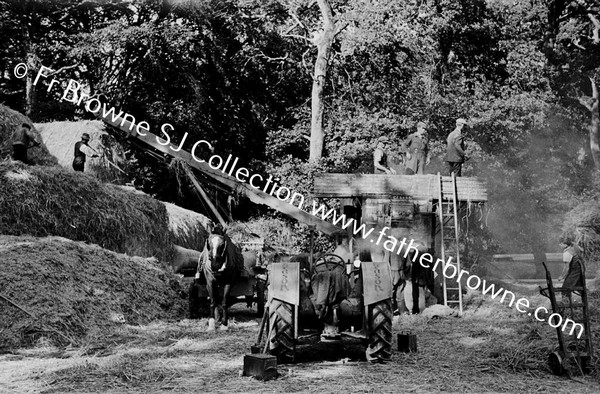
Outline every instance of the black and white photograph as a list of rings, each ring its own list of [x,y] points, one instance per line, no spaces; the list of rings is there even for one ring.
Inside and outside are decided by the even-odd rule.
[[[0,393],[92,393],[600,393],[600,4],[599,0],[0,0]]]

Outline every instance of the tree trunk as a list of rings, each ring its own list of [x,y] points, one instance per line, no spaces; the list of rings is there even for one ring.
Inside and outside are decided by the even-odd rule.
[[[599,96],[598,89],[594,81],[591,79],[593,93],[591,105],[588,108],[591,113],[590,136],[590,144],[591,152],[594,163],[596,170],[600,171],[600,124],[599,101]]]
[[[35,55],[33,51],[33,47],[29,44],[26,57],[26,63],[29,70],[26,77],[26,86],[25,109],[25,115],[31,119],[31,118],[35,104],[35,92],[33,84],[34,78],[38,71],[35,68]]]
[[[313,79],[312,96],[312,111],[309,161],[316,162],[321,158],[323,149],[324,137],[323,125],[324,107],[323,98],[329,59],[331,49],[335,35],[335,25],[331,6],[328,0],[317,0],[323,19],[323,30],[319,32],[315,33],[314,42],[318,50]]]

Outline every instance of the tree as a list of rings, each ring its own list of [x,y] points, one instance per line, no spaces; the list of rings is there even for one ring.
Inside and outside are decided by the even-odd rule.
[[[590,112],[591,117],[590,130],[589,128],[590,147],[596,170],[600,170],[600,125],[599,100],[600,99],[597,86],[594,80],[590,77],[592,92],[592,96],[589,98],[580,97],[579,100],[582,105]]]
[[[1,0],[0,7],[2,18],[0,25],[0,34],[9,38],[0,42],[0,49],[4,55],[0,64],[4,72],[0,78],[0,88],[3,94],[9,97],[8,103],[20,105],[22,99],[25,115],[40,119],[40,108],[36,100],[38,90],[33,84],[35,76],[41,65],[51,65],[59,72],[77,69],[79,64],[66,64],[68,49],[74,46],[79,34],[92,31],[105,15],[117,14],[127,12],[127,3],[99,2],[76,0],[61,0],[53,1],[31,0],[20,1],[14,0]],[[12,77],[12,68],[19,62],[25,62],[29,68],[23,88],[23,82]],[[42,96],[42,102],[47,97]],[[11,78],[4,78],[9,74]]]
[[[566,105],[582,104],[591,116],[589,127],[589,146],[596,170],[600,171],[600,124],[598,110],[598,103],[597,80],[600,76],[600,4],[593,0],[575,0],[571,1],[557,0],[548,1],[547,10],[548,30],[544,40],[545,51],[553,84],[558,93],[569,99]],[[591,82],[591,97],[587,98],[580,93],[582,85],[587,83],[588,78]]]
[[[328,0],[317,0],[323,22],[323,29],[314,33],[312,41],[317,48],[317,56],[315,61],[312,91],[312,107],[310,143],[310,153],[309,160],[314,163],[321,158],[323,149],[324,139],[323,123],[325,106],[324,101],[324,92],[331,50],[335,35],[335,23],[333,19],[333,12],[330,4]]]

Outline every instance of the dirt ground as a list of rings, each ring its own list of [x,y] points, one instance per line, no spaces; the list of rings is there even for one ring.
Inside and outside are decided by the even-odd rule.
[[[278,365],[280,378],[265,383],[242,375],[243,358],[257,337],[259,322],[254,311],[239,303],[232,309],[232,320],[228,331],[207,332],[207,320],[160,321],[147,325],[124,325],[101,346],[61,349],[45,346],[41,342],[37,347],[0,356],[0,392],[30,393],[101,392],[114,393],[261,392],[327,392],[331,393],[430,392],[505,392],[598,393],[600,388],[597,371],[588,376],[555,377],[546,366],[547,351],[556,344],[555,332],[543,323],[535,323],[514,315],[510,309],[501,306],[479,305],[467,309],[463,318],[428,319],[422,316],[401,316],[394,319],[394,338],[398,332],[409,330],[418,336],[418,353],[399,353],[395,342],[391,361],[385,364],[372,364],[357,360],[356,346],[318,345],[298,349],[299,364]]]

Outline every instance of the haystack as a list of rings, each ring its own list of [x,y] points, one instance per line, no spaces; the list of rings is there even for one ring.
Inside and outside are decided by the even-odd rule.
[[[189,249],[202,250],[208,234],[207,230],[211,224],[211,220],[205,216],[195,212],[180,207],[170,203],[163,202],[167,211],[169,218],[169,228],[173,236],[173,243]]]
[[[182,208],[176,205],[166,202],[162,202],[167,211],[169,222],[169,229],[172,235],[172,239],[173,243],[188,249],[202,250],[208,234],[207,230],[212,224],[211,220],[205,216],[196,212]],[[129,186],[120,186],[120,188],[129,192],[150,197],[141,191]]]
[[[165,206],[160,202],[147,196],[128,192],[114,185],[100,183],[91,176],[58,167],[29,166],[16,162],[0,163],[0,234],[10,235],[59,236],[78,241],[83,241],[97,244],[106,249],[135,256],[156,257],[163,261],[168,261],[172,253],[172,236],[169,230],[169,221]]]
[[[185,307],[176,278],[162,270],[153,258],[130,257],[105,250],[99,247],[56,237],[39,238],[29,237],[0,236],[0,316],[0,351],[32,344],[43,338],[51,340],[53,345],[73,344],[77,346],[94,345],[95,341],[105,342],[107,336],[122,324],[144,324],[156,319],[177,319],[184,315]],[[12,303],[1,297],[9,298]]]
[[[12,140],[14,131],[24,123],[31,125],[33,132],[38,134],[38,139],[43,140],[39,135],[39,131],[33,124],[30,119],[24,115],[5,106],[0,103],[0,160],[12,156]],[[40,146],[32,148],[28,151],[28,159],[36,164],[49,165],[57,165],[57,160],[50,153],[43,142]]]
[[[42,138],[50,153],[57,158],[58,164],[66,168],[72,169],[72,164],[74,157],[74,144],[81,140],[82,133],[90,134],[91,139],[88,145],[98,153],[100,158],[87,158],[85,171],[102,181],[122,183],[123,174],[114,167],[110,165],[108,161],[122,168],[125,157],[122,147],[106,132],[104,123],[98,120],[84,120],[82,121],[66,121],[35,124]]]

